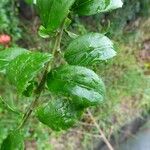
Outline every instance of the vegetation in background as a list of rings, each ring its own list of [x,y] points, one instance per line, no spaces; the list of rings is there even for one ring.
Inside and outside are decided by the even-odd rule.
[[[5,34],[9,34],[12,38],[12,39],[14,42],[21,38],[21,27],[20,29],[19,25],[18,10],[16,6],[15,5],[15,0],[1,0],[0,3],[0,34],[5,33]]]
[[[0,96],[2,104],[18,116],[19,122],[15,122],[15,127],[10,130],[7,136],[3,141],[1,145],[1,150],[5,149],[10,150],[17,149],[22,150],[25,148],[24,139],[24,130],[29,118],[34,111],[35,118],[45,125],[55,131],[59,131],[66,130],[74,126],[77,121],[81,119],[83,112],[87,110],[94,124],[97,128],[103,140],[110,150],[113,149],[92,115],[88,108],[93,106],[97,106],[103,102],[105,95],[105,85],[102,79],[92,70],[91,66],[114,57],[116,54],[113,42],[105,35],[98,33],[89,33],[79,36],[71,41],[68,45],[64,54],[62,56],[61,46],[62,36],[64,32],[70,24],[70,20],[67,16],[71,10],[75,13],[83,16],[96,14],[101,12],[105,12],[122,7],[123,3],[119,0],[117,2],[111,1],[108,3],[102,2],[102,4],[94,1],[85,3],[80,1],[70,0],[62,1],[61,3],[57,1],[37,0],[35,4],[41,20],[41,25],[38,32],[39,36],[45,39],[46,38],[50,40],[51,44],[48,52],[35,52],[22,48],[17,47],[4,49],[5,50],[0,51],[0,72],[7,77],[12,86],[14,86],[17,92],[17,96],[31,98],[30,104],[25,112],[20,111],[20,108],[15,105],[12,107]],[[43,101],[43,94],[49,94],[47,101]],[[56,64],[58,60],[60,63]]]
[[[139,16],[143,16],[148,17],[150,13],[150,8],[149,10],[150,5],[149,0],[124,0],[124,4],[122,8],[114,11],[110,13],[100,14],[90,17],[81,19],[81,23],[87,28],[88,26],[88,30],[94,30],[92,31],[98,30],[101,32],[107,33],[110,36],[117,38],[117,37],[122,35],[124,32],[126,26],[136,20]],[[78,18],[77,16],[77,20],[79,20]],[[129,29],[132,30],[132,29],[133,28]],[[83,33],[83,30],[82,31]]]
[[[107,96],[106,101],[101,108],[98,107],[93,109],[93,112],[96,119],[100,126],[105,132],[108,138],[113,133],[118,130],[121,126],[128,122],[137,116],[140,116],[143,112],[148,115],[150,111],[150,100],[149,102],[150,94],[150,82],[149,75],[147,76],[144,75],[143,67],[147,66],[148,62],[143,62],[142,67],[141,66],[140,58],[139,54],[142,47],[144,41],[149,39],[149,28],[150,20],[147,21],[143,19],[138,21],[138,26],[137,22],[133,22],[142,13],[146,14],[148,13],[142,10],[149,10],[144,6],[148,6],[148,0],[140,1],[130,1],[126,0],[129,2],[126,2],[123,10],[117,10],[116,12],[112,12],[108,17],[111,21],[111,25],[106,27],[105,27],[97,22],[91,25],[83,24],[88,20],[84,17],[82,21],[78,20],[78,16],[76,22],[72,26],[72,31],[78,28],[78,33],[83,34],[89,31],[97,30],[100,31],[107,32],[107,35],[114,37],[114,41],[116,41],[116,47],[118,47],[117,55],[116,59],[94,66],[93,69],[97,70],[97,73],[102,75],[106,85],[107,89]],[[25,131],[27,131],[25,135],[26,139],[26,145],[28,148],[43,149],[47,150],[52,149],[82,149],[93,149],[94,145],[99,142],[98,131],[93,127],[91,121],[85,113],[79,125],[75,128],[71,129],[68,133],[64,132],[57,134],[46,128],[33,117],[31,118],[31,122],[27,125]],[[0,88],[0,92],[4,99],[11,107],[11,109],[7,108],[7,104],[0,103],[0,115],[3,121],[0,122],[0,144],[6,137],[8,133],[21,118],[21,116],[16,115],[16,108],[20,108],[20,110],[24,112],[32,99],[28,98],[30,99],[23,98],[14,94],[16,92],[14,88],[8,84],[7,78],[4,81],[5,76],[0,76],[0,85],[4,85]],[[33,44],[31,47],[38,47],[40,45],[40,49],[43,44],[48,42],[46,40],[44,41],[37,37],[38,42],[41,42],[38,46]],[[104,16],[98,15],[93,18],[97,18],[97,21],[103,20]],[[47,94],[43,97],[46,102],[47,97],[49,97],[49,94]],[[131,32],[124,30],[127,26]],[[35,33],[31,31],[33,38]],[[67,45],[64,40],[62,44]],[[113,35],[119,35],[123,35],[119,37]],[[132,25],[136,27],[133,30]],[[29,42],[31,42],[29,38]],[[123,16],[119,15],[122,14]]]
[[[117,10],[116,12],[112,12],[112,13],[110,16],[108,13],[108,18],[106,15],[106,17],[110,22],[110,27],[109,34],[114,35],[117,37],[118,35],[123,34],[124,30],[126,26],[127,25],[131,22],[135,20],[140,16],[142,15],[144,16],[148,16],[150,12],[149,7],[150,7],[149,0],[124,0],[124,5],[122,9],[123,10]]]

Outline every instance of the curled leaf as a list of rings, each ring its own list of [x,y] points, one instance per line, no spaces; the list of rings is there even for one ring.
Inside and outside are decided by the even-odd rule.
[[[42,24],[49,33],[53,32],[58,29],[67,15],[68,15],[70,7],[72,6],[75,0],[37,0],[36,4],[37,4],[38,11],[42,22]]]

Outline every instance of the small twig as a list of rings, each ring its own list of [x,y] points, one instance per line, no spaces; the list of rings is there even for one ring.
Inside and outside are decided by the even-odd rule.
[[[111,127],[110,130],[108,138],[109,141],[111,138],[111,136],[113,132],[113,127]]]
[[[110,143],[107,139],[105,135],[99,126],[95,119],[90,111],[91,110],[87,110],[89,115],[91,118],[95,126],[98,130],[103,140],[109,149],[110,150],[114,150],[114,149]]]

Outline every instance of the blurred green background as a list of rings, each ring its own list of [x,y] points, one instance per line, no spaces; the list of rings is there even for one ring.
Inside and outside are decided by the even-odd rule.
[[[126,124],[138,117],[143,117],[150,114],[150,27],[150,4],[149,0],[124,0],[124,4],[123,8],[114,11],[107,14],[101,14],[91,17],[79,17],[76,15],[70,14],[73,19],[69,30],[80,35],[90,31],[94,31],[106,34],[107,36],[111,37],[115,44],[118,53],[116,57],[108,61],[95,66],[92,68],[105,80],[107,91],[106,101],[100,106],[91,110],[95,118],[99,125],[103,130],[107,137],[109,139],[112,134],[116,135],[118,130],[125,124]],[[33,114],[24,130],[26,139],[26,149],[45,150],[69,150],[80,149],[85,150],[90,149],[94,149],[100,141],[97,129],[92,124],[86,113],[85,113],[82,119],[75,127],[67,131],[56,133],[52,131],[37,121]],[[12,38],[12,43],[8,46],[13,46],[17,45],[34,50],[37,49],[45,51],[47,50],[49,41],[41,39],[36,32],[40,23],[33,6],[29,6],[22,1],[13,0],[0,0],[0,34],[9,34]],[[12,128],[16,126],[21,117],[17,114],[15,110],[24,111],[32,99],[18,96],[14,87],[10,85],[5,75],[0,75],[0,94],[2,98],[0,98],[0,144]],[[66,33],[64,35],[62,45],[63,50],[70,40]],[[49,95],[47,94],[41,96],[44,99],[48,99]],[[0,50],[5,48],[0,44]]]

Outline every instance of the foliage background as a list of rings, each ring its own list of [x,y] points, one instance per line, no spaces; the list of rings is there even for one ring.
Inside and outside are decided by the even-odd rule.
[[[0,3],[0,31],[1,33],[5,33],[10,34],[13,38],[14,43],[16,41],[20,38],[21,38],[21,28],[19,28],[18,10],[15,6],[15,1],[7,0],[1,0]]]
[[[118,54],[116,58],[107,62],[105,62],[100,65],[94,67],[98,74],[102,76],[105,81],[107,88],[107,97],[105,103],[100,107],[95,108],[92,110],[95,117],[100,126],[104,131],[108,138],[113,134],[117,134],[117,132],[121,126],[129,122],[138,116],[143,116],[143,114],[149,115],[150,111],[150,77],[149,79],[150,71],[150,55],[147,51],[150,47],[150,37],[148,33],[150,33],[149,27],[150,21],[149,16],[150,12],[149,5],[149,0],[124,0],[124,4],[123,8],[104,15],[99,14],[93,17],[84,17],[80,18],[74,15],[75,19],[71,25],[70,30],[79,34],[83,34],[89,31],[95,31],[102,32],[113,38],[116,45]],[[92,125],[91,120],[89,120],[86,112],[84,116],[77,126],[67,132],[55,133],[41,124],[32,116],[31,121],[26,128],[31,129],[25,134],[26,140],[26,145],[27,149],[31,148],[40,150],[59,149],[93,149],[100,140],[98,137],[98,131]],[[15,1],[7,0],[1,0],[0,5],[0,33],[7,33],[13,38],[12,45],[18,44],[24,47],[33,49],[46,49],[48,41],[40,39],[36,33],[39,23],[39,22],[36,16],[30,19],[30,21],[20,16]],[[11,86],[5,76],[0,75],[0,94],[7,103],[7,104],[0,102],[0,144],[7,135],[9,130],[11,130],[16,124],[21,117],[11,112],[7,105],[8,104],[14,109],[19,109],[20,111],[24,111],[32,99],[26,99],[15,94],[16,92],[13,86]],[[62,48],[64,48],[67,44],[68,38],[66,34],[64,37]],[[49,94],[43,96],[44,99],[48,99]]]

